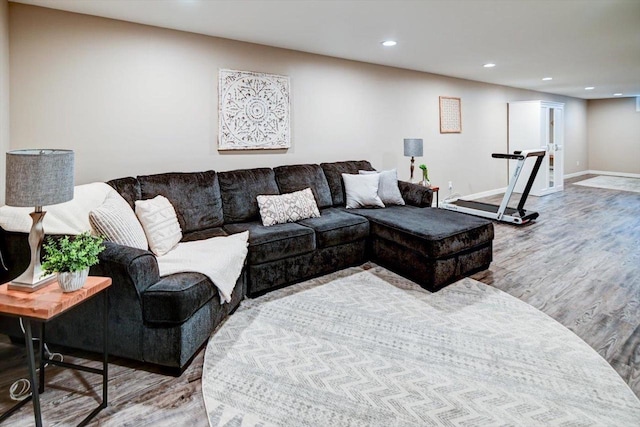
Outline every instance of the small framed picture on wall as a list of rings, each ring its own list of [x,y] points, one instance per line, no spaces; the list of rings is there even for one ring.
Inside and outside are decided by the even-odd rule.
[[[440,123],[440,133],[461,133],[461,98],[440,96],[439,99]]]

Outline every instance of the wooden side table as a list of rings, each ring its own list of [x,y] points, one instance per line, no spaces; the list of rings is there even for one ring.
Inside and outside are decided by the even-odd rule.
[[[77,291],[68,293],[64,293],[56,281],[32,293],[7,289],[7,284],[0,285],[0,314],[22,318],[25,332],[25,342],[31,387],[31,397],[19,402],[0,416],[0,423],[29,401],[33,401],[35,425],[41,427],[42,423],[40,404],[40,394],[44,392],[45,374],[45,365],[50,364],[102,375],[103,379],[102,402],[79,425],[84,426],[101,410],[107,406],[108,360],[108,288],[112,282],[111,278],[90,276],[84,287]],[[103,369],[98,369],[45,358],[45,344],[45,324],[59,315],[99,294],[103,294],[104,305],[103,322]],[[38,323],[40,328],[39,363],[39,378],[37,379],[35,358],[32,340],[32,322]]]
[[[433,193],[437,194],[436,195],[436,208],[440,207],[439,206],[439,186],[431,186],[428,188],[432,189]]]

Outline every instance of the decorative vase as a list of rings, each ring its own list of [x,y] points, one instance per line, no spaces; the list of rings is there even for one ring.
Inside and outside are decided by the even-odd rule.
[[[89,272],[88,268],[80,271],[70,272],[57,272],[57,279],[60,287],[62,288],[63,292],[72,292],[81,289],[84,285],[87,279]]]
[[[429,180],[425,178],[425,179],[422,180],[422,185],[426,187],[430,187],[431,185]]]

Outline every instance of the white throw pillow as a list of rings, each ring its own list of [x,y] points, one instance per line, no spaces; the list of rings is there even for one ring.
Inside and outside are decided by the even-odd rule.
[[[182,238],[182,234],[175,210],[167,198],[158,194],[155,198],[146,200],[139,200],[135,202],[135,212],[143,228],[148,241],[150,250],[158,256],[164,255],[176,246]]]
[[[374,171],[368,171],[360,170],[359,174],[379,174],[379,181],[378,194],[380,198],[385,205],[405,205],[405,201],[403,199],[398,186],[397,169],[392,169],[390,170],[382,171],[378,172]]]
[[[108,194],[102,205],[89,212],[89,221],[96,234],[103,236],[109,241],[119,244],[145,250],[148,249],[148,242],[145,233],[132,208],[124,199],[121,195],[114,190]]]
[[[351,209],[363,207],[386,207],[378,195],[379,178],[379,174],[367,174],[360,175],[342,174],[345,188],[346,198],[346,208]]]
[[[314,195],[309,187],[303,190],[280,195],[258,195],[257,200],[263,225],[268,226],[290,222],[295,222],[304,219],[316,217],[320,217],[320,213]]]

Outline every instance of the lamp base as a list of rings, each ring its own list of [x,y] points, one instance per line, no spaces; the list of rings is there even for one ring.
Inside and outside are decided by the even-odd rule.
[[[31,254],[31,258],[30,263],[26,270],[18,277],[10,282],[7,289],[14,290],[18,290],[28,292],[33,292],[45,286],[55,279],[55,275],[50,274],[44,277],[40,260],[40,251],[44,238],[43,219],[46,213],[41,206],[36,206],[35,211],[30,214],[32,221],[32,226],[28,238]]]
[[[414,165],[415,161],[414,156],[411,156],[410,167],[410,182],[413,183],[414,183]]]
[[[46,286],[51,283],[56,279],[56,275],[52,274],[45,277],[33,283],[27,282],[20,282],[20,277],[8,283],[7,290],[14,290],[26,292],[33,292]]]

